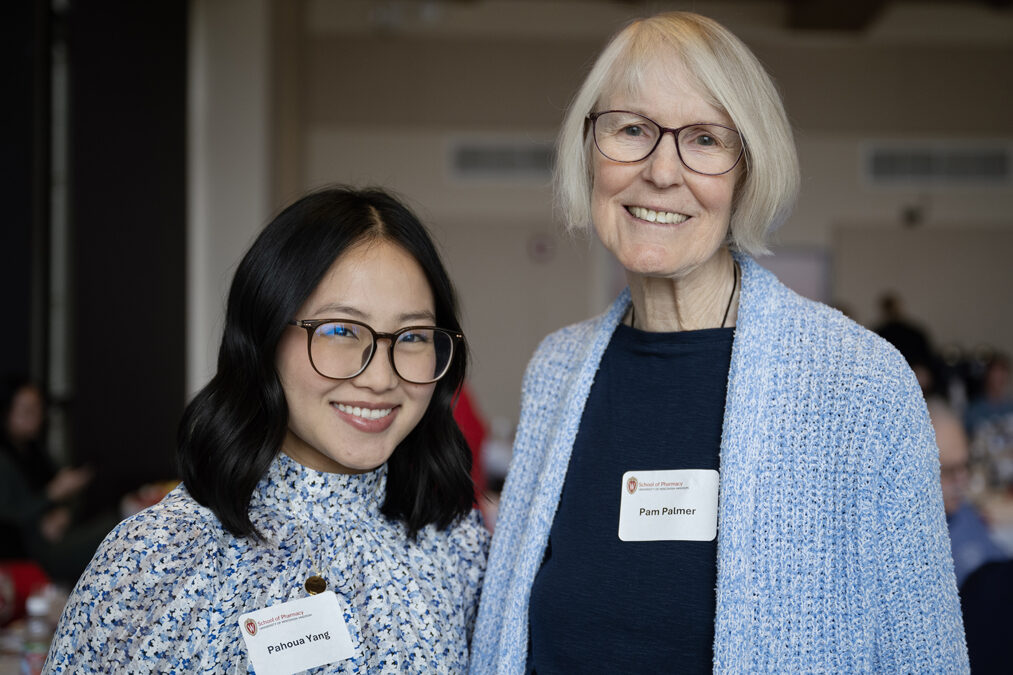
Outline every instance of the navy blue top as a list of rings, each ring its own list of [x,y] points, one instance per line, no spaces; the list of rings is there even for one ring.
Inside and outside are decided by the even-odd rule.
[[[632,470],[719,469],[719,454],[726,389],[734,328],[668,333],[650,333],[619,325],[604,354],[581,419],[542,566],[535,577],[529,602],[529,673],[655,672],[708,673],[712,670],[716,574],[716,541],[670,541],[622,542],[618,537],[622,474]]]

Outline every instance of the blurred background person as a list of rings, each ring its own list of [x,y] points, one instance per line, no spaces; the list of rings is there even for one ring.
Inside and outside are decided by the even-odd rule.
[[[102,519],[83,527],[75,521],[75,500],[93,478],[90,468],[57,467],[44,445],[45,400],[40,388],[26,377],[13,375],[5,378],[0,402],[4,419],[0,449],[0,520],[3,530],[0,540],[0,559],[32,558],[52,577],[67,584],[72,584],[83,570],[102,537],[116,522],[112,519]]]
[[[957,584],[959,588],[977,568],[990,561],[1007,559],[1007,555],[994,541],[987,525],[980,513],[971,502],[968,495],[969,475],[968,466],[969,458],[968,441],[960,418],[941,400],[930,401],[928,407],[939,450],[941,485]]]
[[[924,394],[928,397],[936,394],[940,385],[938,374],[937,362],[928,331],[905,314],[900,296],[893,292],[886,292],[879,298],[880,322],[874,327],[874,331],[896,347],[905,358],[915,374]]]
[[[975,434],[984,424],[1009,421],[1013,425],[1013,393],[1010,389],[1010,360],[1006,354],[995,352],[986,357],[979,391],[970,399],[965,416],[965,424],[969,432]]]
[[[1008,357],[1003,353],[993,351],[987,353],[977,361],[976,376],[969,384],[970,400],[964,415],[965,427],[969,433],[972,474],[972,483],[976,490],[987,493],[989,511],[997,521],[997,536],[1008,547],[1013,547],[1013,400],[1010,389],[1010,365]]]
[[[933,399],[928,405],[940,454],[940,477],[956,577],[959,589],[971,673],[977,675],[1008,674],[1010,661],[1009,637],[1013,632],[1013,558],[996,543],[988,524],[969,497],[968,442],[962,421],[942,399]]]

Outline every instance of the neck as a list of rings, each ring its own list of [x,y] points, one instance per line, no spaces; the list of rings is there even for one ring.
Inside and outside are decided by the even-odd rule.
[[[631,292],[633,307],[631,311],[632,325],[636,328],[650,332],[670,332],[734,326],[737,313],[738,290],[736,286],[734,260],[727,248],[722,248],[706,262],[678,277],[654,277],[628,272],[627,279]]]

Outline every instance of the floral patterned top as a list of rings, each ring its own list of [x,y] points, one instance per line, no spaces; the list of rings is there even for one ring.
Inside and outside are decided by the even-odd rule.
[[[488,535],[475,511],[443,532],[430,525],[422,529],[414,542],[407,537],[403,524],[386,519],[380,511],[386,488],[386,467],[357,476],[312,471],[280,453],[252,495],[249,513],[264,541],[235,537],[224,529],[212,511],[196,503],[182,485],[160,503],[122,522],[105,540],[73,592],[59,624],[45,668],[46,673],[128,672],[133,673],[252,673],[238,619],[241,614],[307,596],[302,583],[311,575],[320,574],[336,594],[358,656],[308,671],[314,673],[416,672],[455,673],[467,670],[470,641],[488,549]]]

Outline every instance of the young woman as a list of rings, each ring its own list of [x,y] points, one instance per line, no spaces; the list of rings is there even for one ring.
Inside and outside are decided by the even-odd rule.
[[[466,354],[453,288],[424,226],[402,205],[383,192],[330,189],[306,196],[282,212],[259,236],[238,267],[229,296],[217,374],[187,407],[179,431],[179,458],[184,483],[159,504],[123,522],[105,541],[69,600],[47,662],[47,672],[298,672],[458,672],[465,669],[487,548],[487,535],[474,509],[469,450],[452,417],[452,401],[465,376]]]

